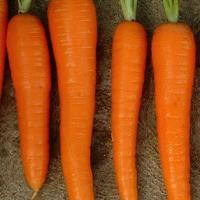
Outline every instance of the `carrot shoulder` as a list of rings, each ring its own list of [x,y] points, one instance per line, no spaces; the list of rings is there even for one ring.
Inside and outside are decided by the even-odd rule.
[[[147,46],[147,42],[146,33],[142,25],[136,22],[131,22],[132,17],[130,17],[125,13],[126,19],[131,19],[128,21],[122,22],[117,28],[114,35],[112,54],[113,52],[112,63],[112,128],[114,163],[117,183],[119,190],[120,196],[122,200],[134,200],[138,199],[137,188],[136,152],[136,141],[137,135],[138,117],[140,108],[146,62]],[[127,8],[125,3],[128,1],[123,1],[122,8],[126,11]]]
[[[193,34],[190,28],[186,24],[175,23],[171,23],[163,24],[156,29],[153,37],[152,50],[152,56],[155,79],[156,101],[157,128],[158,132],[161,163],[166,187],[169,200],[191,200],[190,189],[190,152],[189,148],[190,134],[190,112],[192,92],[192,88],[194,77],[196,48]],[[177,19],[175,16],[171,19]]]
[[[45,31],[40,21],[37,17],[27,14],[19,14],[12,18],[8,26],[7,39],[7,44],[11,73],[16,96],[20,134],[20,140],[21,154],[25,175],[29,185],[36,193],[41,188],[45,180],[48,168],[49,156],[49,107],[51,82],[50,73],[50,61]]]
[[[92,174],[90,160],[90,151],[95,104],[96,62],[97,25],[95,6],[92,0],[52,0],[49,5],[48,13],[49,25],[52,43],[57,66],[60,101],[61,122],[60,126],[61,138],[61,155],[63,171],[68,191],[69,198],[73,200],[84,199],[90,200],[94,199]]]

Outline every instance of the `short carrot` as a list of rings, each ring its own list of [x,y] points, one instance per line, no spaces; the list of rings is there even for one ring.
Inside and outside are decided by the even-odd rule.
[[[0,0],[0,98],[2,94],[3,77],[4,73],[5,54],[6,50],[6,37],[7,21],[8,11],[7,0]]]
[[[90,160],[90,151],[95,103],[96,71],[96,55],[97,33],[97,27],[96,12],[94,4],[92,0],[51,0],[48,9],[48,16],[50,32],[55,57],[57,66],[60,103],[61,122],[60,127],[61,137],[61,157],[64,176],[68,191],[69,199],[74,200],[94,200],[93,187],[93,181]]]
[[[123,10],[126,21],[122,22],[117,28],[114,35],[112,54],[113,52],[112,63],[112,131],[113,145],[114,163],[117,183],[119,190],[120,196],[122,200],[138,200],[137,187],[136,153],[136,143],[137,133],[138,117],[140,108],[144,79],[147,49],[147,40],[146,33],[142,25],[135,21],[131,21],[136,19],[136,14],[137,0],[121,0]]]
[[[20,136],[20,141],[21,153],[25,175],[29,186],[36,192],[38,192],[44,183],[48,169],[49,155],[49,112],[51,81],[50,74],[50,59],[46,36],[44,28],[40,20],[35,16],[26,13],[30,5],[31,1],[24,1],[20,6],[19,14],[13,17],[9,23],[7,34],[7,46],[11,72],[16,96],[19,122]]]
[[[191,200],[190,189],[190,152],[189,148],[190,128],[190,112],[193,82],[194,78],[195,62],[195,58],[196,50],[194,37],[192,31],[188,25],[177,23],[178,19],[178,0],[170,1],[164,0],[164,5],[169,22],[161,25],[156,29],[153,37],[152,50],[152,55],[155,79],[156,104],[157,126],[159,141],[159,145],[161,161],[165,183],[169,200]]]

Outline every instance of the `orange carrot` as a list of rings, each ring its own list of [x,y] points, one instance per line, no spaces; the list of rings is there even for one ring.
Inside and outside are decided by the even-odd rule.
[[[130,22],[136,18],[136,11],[137,1],[129,0],[121,0],[121,2],[125,17],[127,21],[123,22],[118,26],[114,36],[113,44],[112,73],[112,129],[114,161],[117,184],[119,189],[120,196],[122,200],[137,200],[137,182],[136,159],[136,143],[138,119],[141,101],[145,70],[147,49],[147,42],[146,33],[142,25],[136,22]]]
[[[7,4],[7,0],[0,0],[0,98],[2,94],[2,91],[3,78],[4,70],[5,54],[6,46],[6,36],[7,20],[8,11]]]
[[[92,174],[90,160],[90,151],[93,121],[95,106],[95,94],[96,72],[96,54],[97,32],[97,24],[95,7],[92,0],[51,0],[49,5],[48,14],[50,32],[57,66],[61,113],[61,123],[60,127],[61,135],[61,154],[62,164],[65,180],[68,190],[69,198],[72,200],[94,200]]]
[[[164,1],[164,4],[167,16],[170,22],[162,25],[157,28],[153,36],[152,51],[155,78],[156,100],[157,128],[158,132],[161,163],[166,187],[169,200],[191,200],[190,189],[190,155],[189,146],[190,124],[190,112],[192,92],[192,87],[194,78],[195,62],[195,55],[196,51],[194,37],[190,27],[184,24],[177,23],[178,17],[178,0],[173,1]]]
[[[42,186],[45,180],[48,168],[49,156],[49,103],[51,83],[50,72],[50,59],[45,31],[41,22],[37,17],[29,14],[25,14],[27,7],[25,9],[22,4],[19,11],[23,13],[17,15],[9,22],[7,36],[7,43],[8,53],[12,77],[16,95],[18,113],[20,134],[20,141],[21,153],[25,175],[29,186],[36,192],[38,192]]]

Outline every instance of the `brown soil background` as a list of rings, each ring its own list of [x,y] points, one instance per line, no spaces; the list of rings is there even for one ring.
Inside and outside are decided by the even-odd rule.
[[[119,5],[118,0],[95,0],[98,16],[98,22],[99,34],[97,54],[98,59],[97,64],[97,92],[96,113],[94,125],[94,133],[92,149],[92,163],[94,174],[94,183],[96,200],[119,200],[115,184],[112,161],[110,118],[111,82],[111,45],[113,32],[117,24],[123,19]],[[7,63],[6,68],[4,89],[0,109],[0,200],[29,200],[31,196],[32,192],[27,186],[24,179],[19,152],[19,137],[16,113],[15,97],[10,76],[10,72]],[[139,200],[166,200],[166,195],[161,174],[156,132],[155,128],[154,87],[152,68],[150,60],[151,55],[149,50],[145,84],[140,116],[139,125],[137,149],[138,163],[138,174]],[[46,183],[36,199],[39,200],[62,200],[66,199],[65,191],[60,163],[59,142],[59,104],[57,90],[55,65],[52,58],[53,87],[51,105],[51,157],[49,171]],[[200,200],[200,97],[200,80],[199,55],[197,61],[191,119],[192,123],[191,132],[191,174],[192,200]],[[160,24],[166,21],[162,6],[161,0],[140,0],[138,7],[138,20],[147,28],[149,39],[149,49],[153,30]],[[189,24],[192,28],[197,39],[198,47],[200,43],[200,0],[181,0],[180,20]],[[41,17],[41,18],[47,29],[47,20],[46,13],[48,0],[33,0],[31,12]],[[17,13],[16,0],[9,0],[10,17]]]

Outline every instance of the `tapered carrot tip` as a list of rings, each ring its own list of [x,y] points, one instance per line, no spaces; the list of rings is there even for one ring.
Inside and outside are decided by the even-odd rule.
[[[36,197],[38,193],[39,192],[35,191],[32,196],[31,200],[34,200]]]

